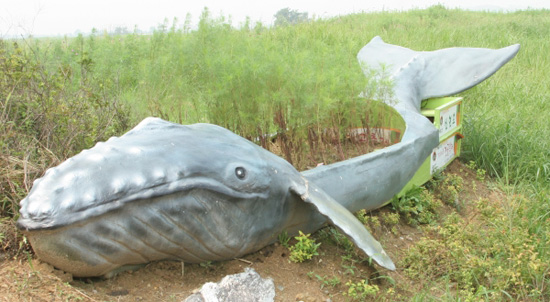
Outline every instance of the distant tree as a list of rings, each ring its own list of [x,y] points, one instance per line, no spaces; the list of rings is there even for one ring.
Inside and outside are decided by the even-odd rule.
[[[122,35],[129,34],[130,32],[127,27],[123,26],[117,26],[111,34],[114,35]]]
[[[274,25],[277,26],[291,25],[300,23],[304,22],[308,20],[308,13],[306,12],[298,12],[297,10],[293,10],[288,8],[283,8],[278,11],[274,16],[275,17],[275,21]]]

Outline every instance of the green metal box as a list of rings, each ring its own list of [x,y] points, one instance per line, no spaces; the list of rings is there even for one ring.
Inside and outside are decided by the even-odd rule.
[[[461,117],[462,111],[462,98],[458,97],[446,97],[444,98],[436,98],[423,101],[421,109],[422,114],[430,119],[439,131],[439,137],[440,143],[438,147],[434,148],[431,155],[427,158],[412,178],[407,184],[397,195],[399,197],[403,195],[414,186],[420,186],[429,181],[434,173],[443,169],[460,155],[460,151],[462,134],[462,121]]]

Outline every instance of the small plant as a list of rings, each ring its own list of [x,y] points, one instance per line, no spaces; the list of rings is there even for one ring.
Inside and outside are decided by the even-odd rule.
[[[362,223],[365,225],[369,224],[368,223],[368,217],[365,209],[362,209],[355,213],[356,218]]]
[[[297,243],[290,247],[290,260],[297,263],[301,263],[307,260],[311,260],[313,256],[317,256],[318,254],[317,250],[321,243],[315,243],[315,239],[310,238],[310,234],[305,234],[299,230],[299,236],[296,236]]]
[[[485,180],[486,170],[480,168],[476,170],[476,178],[481,181]]]
[[[488,198],[481,198],[476,202],[475,206],[485,218],[492,218],[496,216],[496,214],[502,214],[500,210],[499,212],[491,203]]]
[[[321,282],[321,284],[320,288],[322,289],[326,286],[335,287],[341,284],[341,282],[338,277],[334,276],[332,278],[328,278],[326,275],[322,276],[319,275],[313,272],[309,272],[308,274],[307,272],[307,276],[312,279],[314,278]]]
[[[465,165],[469,168],[469,169],[474,170],[477,168],[477,165],[475,161],[471,160]]]
[[[353,255],[351,254],[348,254],[341,256],[341,266],[344,270],[344,274],[349,275],[355,276],[357,268],[356,263],[360,262],[359,261],[355,259]],[[359,273],[360,275],[360,270]]]
[[[462,205],[459,198],[459,194],[462,190],[463,186],[463,179],[459,176],[455,174],[446,174],[444,178],[435,189],[435,192],[438,196],[444,203],[452,206],[459,210],[461,209]]]
[[[336,245],[338,247],[342,248],[345,252],[349,254],[354,252],[355,245],[353,243],[349,238],[344,235],[337,229],[333,227],[327,227],[320,232],[322,237],[332,244]]]
[[[202,262],[198,265],[206,269],[210,269],[209,270],[213,268],[213,264],[212,261],[204,261],[206,262]]]
[[[288,232],[285,230],[278,235],[278,240],[280,244],[284,247],[289,248],[289,242],[291,238],[288,236]]]
[[[363,209],[355,213],[355,215],[358,219],[361,223],[362,222],[369,231],[373,231],[381,226],[379,218],[375,216],[368,215],[366,210],[364,209]]]
[[[399,222],[399,215],[398,213],[388,212],[386,213],[382,213],[382,218],[383,222],[389,225],[397,225]]]
[[[436,211],[441,205],[440,201],[433,196],[429,191],[421,187],[414,187],[403,196],[399,198],[394,198],[391,203],[394,209],[402,215],[406,219],[409,224],[427,224],[434,223],[437,217]]]
[[[480,181],[481,181],[485,180],[486,172],[486,170],[478,167],[476,163],[476,162],[471,160],[468,164],[466,164],[467,167],[476,172],[476,179]]]
[[[382,213],[382,221],[390,227],[391,231],[393,234],[397,234],[398,233],[397,228],[398,223],[399,225],[399,219],[400,217],[398,213],[390,212],[385,212],[387,213]]]
[[[349,281],[345,285],[349,287],[347,291],[342,294],[348,296],[353,300],[360,300],[362,301],[369,297],[373,297],[378,294],[379,290],[378,285],[371,285],[364,279],[363,279],[356,283]]]

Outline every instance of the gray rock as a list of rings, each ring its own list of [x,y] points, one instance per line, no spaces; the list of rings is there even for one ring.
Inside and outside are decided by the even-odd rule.
[[[243,273],[225,276],[219,283],[209,282],[203,285],[200,291],[186,298],[183,302],[270,302],[274,301],[275,293],[275,287],[272,279],[264,279],[253,269],[247,267]]]

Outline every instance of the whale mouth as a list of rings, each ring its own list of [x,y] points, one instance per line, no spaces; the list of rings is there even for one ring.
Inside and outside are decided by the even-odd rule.
[[[223,183],[212,178],[204,177],[187,177],[170,182],[144,188],[135,192],[130,191],[121,196],[117,194],[111,194],[112,198],[106,198],[100,201],[96,200],[88,206],[75,209],[69,208],[61,208],[45,211],[41,207],[35,212],[29,210],[21,215],[16,224],[19,229],[28,231],[37,230],[55,229],[76,223],[111,212],[136,201],[159,198],[165,196],[186,192],[198,189],[212,192],[221,196],[225,196],[225,198],[220,198],[220,201],[225,200],[247,199],[254,200],[264,200],[268,198],[268,192],[249,192],[228,186]],[[30,203],[32,199],[41,197],[30,195],[22,201]],[[184,198],[181,202],[185,202]]]
[[[205,177],[194,177],[192,178],[183,178],[172,182],[150,187],[144,190],[129,194],[117,200],[117,202],[124,203],[130,202],[134,200],[153,198],[158,196],[167,195],[179,192],[192,190],[193,189],[203,189],[225,195],[230,197],[243,199],[266,198],[268,197],[267,192],[248,192],[227,186],[223,183],[211,178]]]

